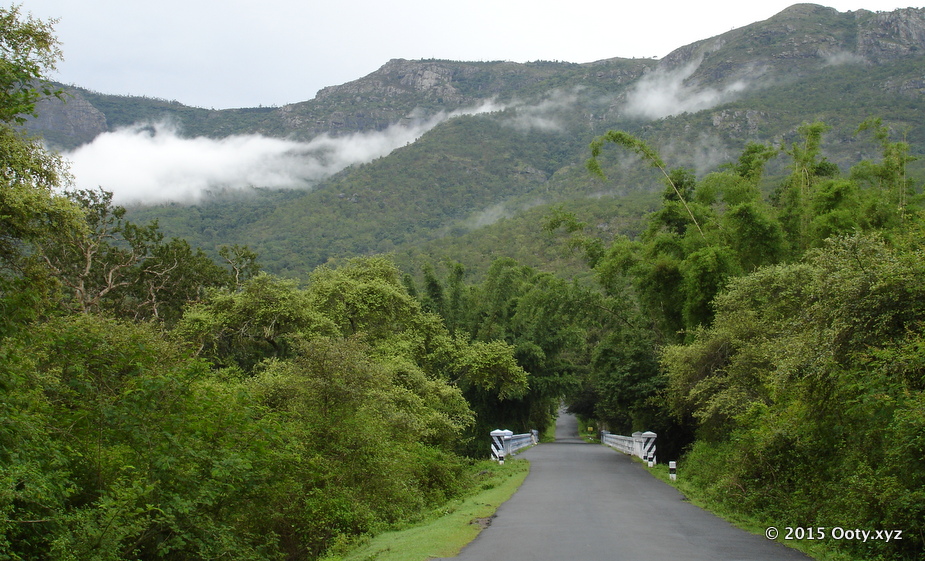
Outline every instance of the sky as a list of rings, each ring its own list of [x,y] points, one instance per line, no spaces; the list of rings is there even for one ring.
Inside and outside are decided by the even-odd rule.
[[[223,0],[18,0],[24,11],[42,19],[59,19],[54,27],[65,57],[52,79],[108,94],[148,96],[213,109],[283,105],[312,99],[320,88],[346,83],[371,73],[393,58],[475,61],[507,60],[517,62],[552,60],[582,63],[614,57],[661,58],[678,47],[768,18],[797,2],[790,0],[747,2],[740,0],[671,0],[584,2],[540,0],[469,0],[465,2],[435,2],[431,0]],[[820,3],[843,12],[852,10],[891,11],[923,0],[829,0]]]

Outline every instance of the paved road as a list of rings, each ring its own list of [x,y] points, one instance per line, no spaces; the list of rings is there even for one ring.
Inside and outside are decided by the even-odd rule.
[[[721,519],[685,501],[677,490],[651,476],[643,465],[606,446],[585,443],[578,438],[576,419],[562,414],[556,426],[556,442],[539,445],[521,454],[531,461],[531,472],[517,493],[499,508],[491,526],[486,529],[454,559],[458,561],[562,561],[678,560],[683,561],[785,561],[810,559],[798,551],[738,529]]]

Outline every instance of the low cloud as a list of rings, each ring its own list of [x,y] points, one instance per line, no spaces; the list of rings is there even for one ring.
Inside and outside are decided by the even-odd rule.
[[[564,129],[569,116],[566,112],[572,111],[578,101],[580,89],[576,89],[570,92],[555,90],[551,92],[542,100],[534,104],[527,104],[516,102],[511,104],[509,108],[513,110],[514,116],[505,122],[521,131],[559,132]]]
[[[191,203],[199,200],[209,191],[253,188],[308,188],[351,165],[366,163],[412,142],[443,121],[459,115],[500,111],[500,106],[489,103],[476,108],[441,114],[406,125],[394,125],[383,131],[359,133],[341,137],[322,135],[307,142],[300,142],[257,135],[237,135],[219,139],[183,137],[177,127],[166,123],[140,124],[100,135],[92,142],[64,155],[69,162],[76,187],[86,189],[102,188],[112,193],[117,204],[178,202]]]
[[[513,212],[509,210],[506,203],[502,202],[490,206],[472,215],[466,220],[464,224],[468,229],[473,230],[494,224],[500,220],[513,216]]]
[[[701,132],[694,141],[689,140],[682,142],[672,142],[660,149],[662,155],[666,160],[680,162],[683,167],[692,168],[697,175],[702,175],[714,171],[724,164],[735,158],[721,138],[717,135]]]
[[[839,52],[830,53],[822,55],[827,66],[839,66],[853,64],[864,64],[866,61],[863,56],[847,51],[837,51]]]
[[[665,70],[659,69],[644,77],[628,92],[623,111],[627,116],[655,119],[708,109],[732,100],[739,93],[745,90],[748,85],[743,81],[736,81],[720,89],[710,88],[695,88],[684,83],[698,68],[700,61],[696,61],[675,70]]]

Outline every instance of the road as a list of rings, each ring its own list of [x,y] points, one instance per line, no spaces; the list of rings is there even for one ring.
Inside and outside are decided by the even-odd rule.
[[[739,529],[710,513],[685,501],[677,490],[651,476],[643,465],[606,446],[585,443],[578,436],[576,418],[561,414],[556,427],[556,442],[542,444],[522,453],[531,463],[531,472],[516,494],[500,507],[493,522],[454,559],[458,561],[562,561],[678,560],[683,561],[785,561],[810,559],[800,552]]]

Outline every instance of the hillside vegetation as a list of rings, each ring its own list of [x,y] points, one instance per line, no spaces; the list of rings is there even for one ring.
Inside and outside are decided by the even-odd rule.
[[[817,551],[835,559],[920,559],[925,552],[925,343],[925,225],[922,120],[925,9],[847,13],[801,3],[764,22],[681,48],[661,61],[616,59],[588,65],[393,61],[363,80],[322,90],[315,100],[281,108],[218,113],[158,100],[122,99],[79,91],[86,130],[167,112],[197,134],[221,136],[226,131],[282,134],[304,125],[304,135],[383,129],[417,110],[425,115],[495,98],[498,110],[448,119],[389,155],[341,170],[309,189],[228,192],[195,204],[122,209],[106,189],[67,189],[62,161],[18,126],[59,92],[42,78],[60,57],[50,24],[1,9],[2,33],[23,32],[38,59],[11,59],[32,80],[0,79],[0,153],[5,171],[0,208],[0,392],[0,555],[15,559],[311,559],[342,550],[359,537],[402,526],[482,486],[486,433],[500,426],[519,432],[549,426],[562,400],[589,422],[614,432],[657,431],[660,461],[679,460],[683,476],[706,501],[767,526],[824,528]],[[847,540],[831,537],[832,528],[902,531],[902,540]],[[653,104],[647,93],[667,91],[670,104]],[[374,100],[379,112],[367,114],[363,100]]]

